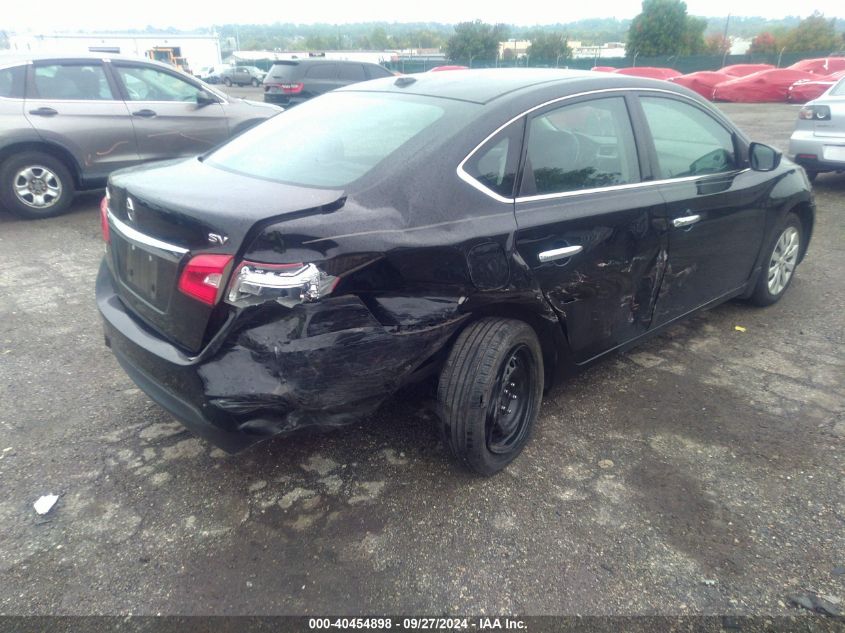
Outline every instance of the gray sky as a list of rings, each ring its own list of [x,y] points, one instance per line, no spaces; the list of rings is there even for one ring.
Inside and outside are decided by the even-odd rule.
[[[552,2],[537,0],[492,3],[487,0],[427,0],[412,3],[405,0],[366,0],[362,2],[330,0],[318,0],[314,2],[267,0],[253,0],[241,3],[223,2],[174,2],[170,0],[145,0],[138,2],[103,3],[96,0],[42,0],[37,3],[7,1],[0,16],[0,30],[41,32],[84,29],[89,30],[142,28],[148,25],[189,29],[224,23],[322,22],[333,23],[384,21],[411,22],[415,21],[452,22],[476,19],[522,25],[545,24],[597,17],[631,18],[640,11],[640,2],[628,0],[603,0],[599,2]],[[689,14],[704,16],[723,16],[728,14],[777,18],[792,15],[807,16],[817,9],[829,17],[845,17],[845,4],[840,0],[810,0],[806,3],[763,0],[687,0]]]

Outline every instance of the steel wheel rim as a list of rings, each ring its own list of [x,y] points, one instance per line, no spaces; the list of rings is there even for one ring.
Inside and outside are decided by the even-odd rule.
[[[30,208],[41,209],[46,209],[55,205],[61,197],[63,188],[60,178],[51,170],[41,165],[31,165],[20,170],[15,176],[13,183],[13,189],[18,200]]]
[[[526,344],[519,344],[510,350],[505,361],[500,368],[488,406],[485,426],[486,446],[491,453],[500,454],[509,453],[522,442],[528,430],[528,424],[535,406],[532,400],[533,384],[537,377],[536,363]]]
[[[800,238],[798,230],[793,226],[788,226],[780,235],[771,254],[768,270],[767,284],[770,294],[778,295],[786,288],[793,274],[797,261],[800,244]]]

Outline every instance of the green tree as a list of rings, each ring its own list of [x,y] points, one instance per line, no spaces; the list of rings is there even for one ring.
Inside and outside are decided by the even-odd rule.
[[[750,53],[770,54],[777,53],[781,48],[774,34],[767,31],[759,34],[753,38],[748,51]]]
[[[558,64],[560,60],[565,60],[572,57],[572,52],[568,45],[568,37],[562,32],[537,31],[529,35],[531,43],[527,51],[529,58],[537,61],[541,60],[550,63]]]
[[[641,13],[634,18],[629,29],[625,52],[629,56],[638,55],[649,56],[698,53],[704,50],[703,34],[707,24],[706,20],[688,16],[685,2],[678,0],[643,0]]]
[[[473,61],[483,60],[491,63],[497,58],[499,42],[507,39],[507,28],[502,24],[493,25],[477,21],[459,23],[454,28],[454,33],[449,39],[446,45],[446,54],[451,61],[464,63],[471,65]]]
[[[808,51],[826,51],[830,52],[838,50],[842,41],[835,31],[835,19],[826,20],[820,12],[814,12],[812,15],[802,20],[797,27],[788,32],[783,43],[787,50],[801,52]]]

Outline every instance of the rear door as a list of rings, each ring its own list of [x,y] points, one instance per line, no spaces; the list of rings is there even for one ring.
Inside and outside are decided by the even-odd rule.
[[[368,80],[363,64],[350,62],[338,64],[338,83],[341,85],[346,85],[363,81]]]
[[[315,97],[335,89],[343,85],[338,78],[338,64],[331,62],[319,62],[321,63],[310,64],[305,66],[305,71],[302,80],[303,84],[302,96],[308,98]]]
[[[28,65],[24,115],[43,139],[65,148],[75,157],[85,179],[104,179],[112,170],[138,163],[139,156],[128,109],[100,60],[44,60]]]
[[[730,129],[700,105],[681,96],[643,93],[640,98],[643,113],[653,144],[650,148],[655,162],[655,176],[666,202],[669,227],[669,258],[655,312],[655,327],[740,289],[749,279],[760,248],[764,232],[766,190],[771,184],[767,176],[743,168],[735,136]]]
[[[648,331],[665,259],[666,243],[663,200],[656,186],[643,182],[648,165],[640,159],[629,112],[630,100],[621,94],[614,96],[589,97],[549,106],[528,117],[520,190],[515,206],[517,226],[516,248],[535,275],[546,298],[565,321],[566,333],[576,362],[583,363]]]
[[[229,128],[224,109],[219,103],[201,105],[197,103],[197,95],[203,88],[176,72],[143,63],[112,62],[112,69],[128,106],[140,156],[145,161],[196,155],[209,150],[229,137]]]

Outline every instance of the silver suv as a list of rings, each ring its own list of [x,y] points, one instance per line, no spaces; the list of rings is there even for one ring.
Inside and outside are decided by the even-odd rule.
[[[103,187],[110,172],[139,163],[200,154],[283,110],[273,105],[231,98],[198,80],[164,64],[130,58],[97,56],[0,58],[0,207],[28,219],[54,216],[67,209],[76,191]]]

